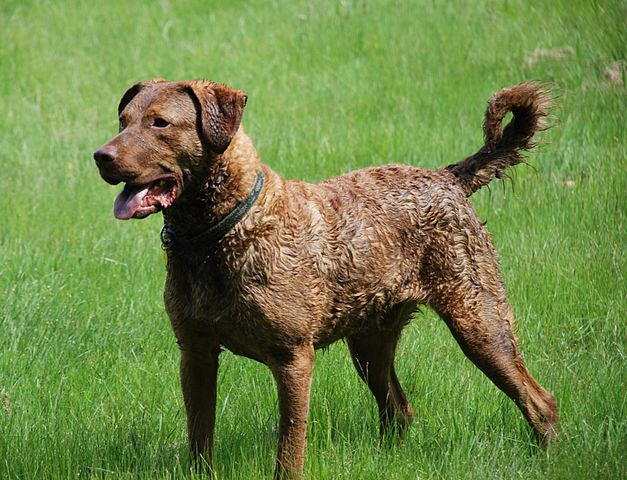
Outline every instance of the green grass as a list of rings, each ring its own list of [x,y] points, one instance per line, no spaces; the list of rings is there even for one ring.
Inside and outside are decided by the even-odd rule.
[[[429,312],[417,316],[404,335],[397,360],[399,375],[416,412],[416,420],[403,443],[378,446],[375,402],[354,373],[343,343],[317,354],[312,398],[305,474],[311,479],[467,478],[472,479],[625,478],[627,446],[625,400],[626,293],[625,266],[627,192],[624,76],[626,35],[624,2],[458,1],[350,1],[109,2],[4,0],[0,6],[0,455],[0,478],[190,478],[178,375],[178,353],[162,304],[163,267],[158,237],[160,216],[140,222],[116,222],[111,211],[116,189],[101,181],[91,158],[92,151],[116,132],[118,97],[134,82],[158,76],[173,79],[205,77],[244,89],[250,94],[244,122],[264,161],[286,177],[314,181],[360,167],[395,162],[438,168],[473,152],[481,145],[481,121],[486,100],[495,89],[531,78],[553,82],[559,101],[557,128],[543,134],[544,145],[515,171],[514,188],[496,183],[472,199],[493,235],[518,321],[521,348],[532,373],[559,399],[562,437],[557,448],[544,455],[535,448],[528,428],[515,406],[466,360],[442,322]],[[220,372],[214,477],[252,479],[271,475],[276,444],[277,407],[274,383],[267,368],[225,352]],[[619,82],[612,82],[603,71],[618,68]]]

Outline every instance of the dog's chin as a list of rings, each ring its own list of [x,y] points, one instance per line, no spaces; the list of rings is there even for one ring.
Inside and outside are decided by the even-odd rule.
[[[170,177],[166,177],[156,179],[148,183],[137,185],[127,183],[115,199],[114,206],[114,214],[117,219],[126,220],[133,218],[138,219],[142,219],[167,208],[171,206],[178,196],[180,189],[176,181]]]

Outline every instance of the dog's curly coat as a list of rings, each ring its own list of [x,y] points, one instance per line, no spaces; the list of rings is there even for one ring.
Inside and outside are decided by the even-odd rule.
[[[442,316],[467,357],[516,403],[542,442],[556,434],[558,412],[555,399],[531,377],[520,355],[514,331],[514,317],[506,297],[497,257],[488,233],[466,197],[503,174],[506,168],[522,161],[521,152],[532,147],[531,138],[543,125],[550,101],[538,84],[528,82],[498,91],[489,102],[484,125],[485,145],[475,154],[454,165],[434,171],[399,164],[365,169],[315,184],[285,180],[262,163],[240,123],[247,97],[243,92],[207,81],[173,82],[157,80],[132,86],[119,103],[121,132],[94,154],[103,179],[111,183],[127,183],[114,204],[117,218],[142,218],[161,209],[169,229],[188,239],[214,225],[248,197],[260,171],[266,180],[256,202],[238,223],[219,239],[169,245],[165,305],[181,350],[181,376],[191,448],[210,459],[214,432],[218,357],[221,347],[269,365],[277,382],[280,413],[279,442],[275,474],[297,476],[302,472],[311,377],[315,350],[345,337],[357,371],[377,399],[382,433],[391,425],[403,429],[414,415],[394,371],[394,353],[402,330],[419,304],[428,304]],[[501,120],[511,111],[514,119],[503,129]]]

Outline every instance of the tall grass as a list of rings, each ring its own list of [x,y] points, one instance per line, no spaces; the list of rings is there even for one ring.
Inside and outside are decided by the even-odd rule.
[[[394,161],[438,168],[473,152],[481,145],[480,123],[487,98],[497,88],[532,78],[552,82],[559,99],[557,127],[543,135],[544,144],[530,157],[530,166],[516,166],[513,185],[495,183],[472,199],[493,234],[518,322],[521,347],[533,375],[557,397],[561,408],[561,441],[546,455],[535,449],[527,426],[515,406],[466,360],[441,321],[428,311],[417,316],[401,340],[397,369],[417,415],[405,441],[379,446],[374,400],[355,374],[341,342],[317,354],[305,469],[308,478],[625,478],[626,470],[625,379],[625,249],[626,175],[624,2],[428,1],[352,1],[108,2],[3,0],[0,8],[0,393],[0,478],[191,478],[177,374],[178,351],[160,300],[164,275],[158,238],[159,216],[139,222],[116,222],[111,213],[115,189],[100,181],[90,153],[116,131],[116,103],[129,84],[155,77],[178,79],[206,77],[245,89],[250,94],[244,122],[264,161],[286,177],[314,181],[360,167]],[[277,406],[274,383],[267,368],[225,352],[220,369],[215,477],[249,479],[271,475],[276,441]]]

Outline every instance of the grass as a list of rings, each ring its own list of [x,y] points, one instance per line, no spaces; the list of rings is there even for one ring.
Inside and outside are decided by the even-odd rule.
[[[285,176],[313,181],[369,165],[400,162],[436,168],[474,152],[481,144],[480,124],[486,100],[495,89],[529,79],[551,81],[559,97],[558,126],[542,135],[544,145],[514,172],[514,188],[496,183],[472,199],[492,233],[517,318],[522,351],[533,374],[557,397],[561,408],[561,441],[548,455],[537,451],[518,409],[464,358],[443,323],[428,311],[417,316],[402,338],[397,369],[416,412],[416,421],[403,443],[378,446],[374,400],[354,374],[345,346],[340,343],[317,355],[306,457],[306,478],[421,478],[619,479],[626,476],[625,348],[626,342],[625,224],[627,181],[625,118],[625,3],[617,1],[368,1],[101,2],[4,0],[0,8],[0,219],[0,478],[190,478],[177,373],[178,352],[162,307],[163,268],[158,237],[161,219],[156,215],[142,222],[116,222],[111,213],[115,189],[100,181],[90,153],[117,130],[116,107],[122,93],[134,82],[158,76],[173,79],[206,77],[248,90],[249,99],[244,122],[264,161]],[[226,352],[220,370],[215,477],[248,479],[271,476],[276,440],[277,407],[274,383],[267,368]]]

